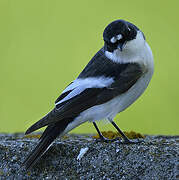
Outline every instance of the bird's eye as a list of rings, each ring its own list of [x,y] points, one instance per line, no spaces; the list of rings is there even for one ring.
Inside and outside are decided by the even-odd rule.
[[[115,50],[117,46],[117,40],[116,43],[111,43],[111,41],[109,42],[110,41],[105,41],[105,49],[110,52],[113,52],[114,48]]]
[[[123,38],[119,40],[118,41],[119,44],[123,44],[126,40],[127,39]]]

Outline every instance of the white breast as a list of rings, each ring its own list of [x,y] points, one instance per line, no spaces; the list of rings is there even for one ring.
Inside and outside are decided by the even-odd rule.
[[[126,93],[122,94],[111,100],[106,103],[92,107],[84,111],[77,117],[76,117],[74,121],[68,125],[64,132],[65,133],[69,131],[75,127],[87,121],[93,121],[105,119],[109,119],[112,120],[116,115],[118,113],[124,110],[134,102],[144,91],[147,87],[152,77],[154,67],[153,62],[153,56],[150,47],[145,41],[145,43],[141,52],[140,50],[140,53],[136,53],[135,56],[134,56],[130,54],[128,56],[124,56],[122,60],[123,60],[124,63],[125,61],[132,62],[136,62],[140,64],[144,67],[145,71],[144,75],[136,82],[136,84],[131,87]],[[118,57],[115,57],[115,61],[121,61],[122,56]]]
[[[118,113],[124,110],[134,102],[135,102],[138,97],[142,94],[147,87],[151,79],[152,75],[152,73],[148,71],[148,72],[139,79],[133,87],[129,89],[126,93],[122,94],[106,103],[92,107],[85,111],[80,114],[80,117],[78,117],[79,120],[83,122],[85,122],[85,120],[92,121],[106,119],[113,119],[116,115]]]

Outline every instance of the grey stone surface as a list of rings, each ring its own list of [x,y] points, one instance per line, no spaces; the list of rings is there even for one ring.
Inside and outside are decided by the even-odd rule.
[[[179,178],[179,136],[147,136],[141,144],[123,145],[116,141],[111,143],[97,142],[89,135],[69,135],[65,138],[57,139],[48,151],[42,157],[35,167],[32,169],[27,171],[22,167],[22,163],[28,154],[35,146],[38,142],[38,139],[34,138],[23,138],[23,134],[0,134],[0,179],[68,179],[80,179],[84,180],[89,179],[103,179],[107,180],[114,179],[141,179],[150,180],[154,179],[159,180],[174,180]],[[83,148],[87,148],[86,153],[79,156],[80,150]]]

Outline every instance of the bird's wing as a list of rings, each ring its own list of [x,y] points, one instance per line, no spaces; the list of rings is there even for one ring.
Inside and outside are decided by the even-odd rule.
[[[64,98],[58,98],[58,101],[56,101],[56,107],[49,113],[43,118],[30,127],[26,132],[26,134],[30,133],[40,128],[53,123],[58,122],[64,119],[77,117],[80,113],[91,107],[105,103],[110,100],[117,96],[126,92],[130,89],[143,74],[142,66],[134,63],[130,64],[126,68],[122,70],[120,74],[118,79],[113,78],[105,77],[78,79],[69,85],[60,96]]]

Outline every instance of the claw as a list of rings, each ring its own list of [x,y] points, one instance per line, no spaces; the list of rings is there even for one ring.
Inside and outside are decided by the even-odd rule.
[[[95,140],[98,142],[102,142],[100,141],[108,143],[111,142],[117,141],[121,138],[116,137],[118,138],[113,139],[109,139],[104,137],[105,136],[100,136],[100,138]]]
[[[143,140],[138,140],[140,139],[134,140],[125,139],[121,144],[136,144],[144,142]]]
[[[137,139],[135,140],[126,139],[122,141],[120,137],[118,137],[114,139],[110,139],[103,137],[105,136],[100,136],[100,138],[95,140],[97,141],[95,142],[102,142],[109,143],[117,141],[119,144],[123,144],[127,145],[132,144],[137,144],[142,143],[145,141]]]

